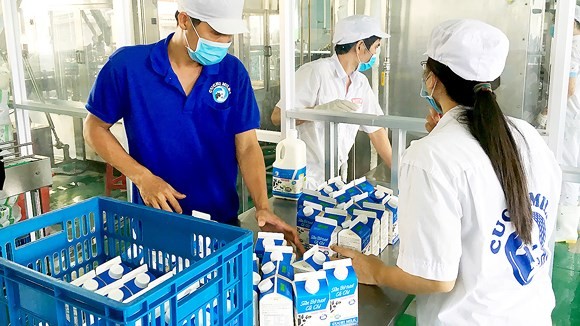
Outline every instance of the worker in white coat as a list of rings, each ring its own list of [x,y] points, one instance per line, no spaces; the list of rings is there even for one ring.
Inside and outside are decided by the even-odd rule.
[[[526,122],[504,116],[490,84],[503,72],[509,48],[509,40],[499,29],[477,20],[455,20],[445,22],[435,28],[427,45],[428,60],[424,64],[422,96],[426,98],[434,109],[444,114],[428,136],[413,143],[402,156],[399,178],[400,192],[398,212],[400,243],[397,266],[386,266],[377,258],[342,248],[335,248],[340,254],[353,258],[353,265],[361,283],[384,285],[417,295],[417,324],[425,325],[551,325],[551,315],[555,302],[549,273],[552,254],[547,244],[554,231],[561,184],[561,171],[552,153],[536,130]]]
[[[569,78],[568,93],[568,102],[566,114],[565,126],[562,157],[562,162],[564,166],[580,168],[580,78],[578,78],[578,73],[580,69],[580,6],[576,6],[575,14],[573,38],[571,58],[571,69]],[[556,241],[564,241],[575,242],[578,237],[578,230],[580,218],[580,183],[563,182],[562,191],[557,224],[556,237]]]
[[[328,58],[323,58],[303,65],[296,72],[296,96],[295,107],[301,109],[305,108],[341,112],[353,112],[377,115],[383,115],[377,96],[372,90],[366,77],[361,73],[371,68],[378,59],[381,39],[389,37],[380,27],[380,22],[378,18],[362,15],[354,15],[341,20],[336,24],[333,40],[335,54]],[[297,126],[300,138],[306,143],[307,153],[306,188],[315,189],[325,181],[324,128],[324,122],[298,121]],[[338,129],[338,159],[342,172],[343,179],[346,179],[346,166],[349,152],[354,144],[358,129],[366,132],[379,155],[390,168],[391,161],[391,145],[385,128],[345,124],[339,124]],[[274,110],[271,118],[274,125],[280,125],[280,109],[286,109],[280,101]]]

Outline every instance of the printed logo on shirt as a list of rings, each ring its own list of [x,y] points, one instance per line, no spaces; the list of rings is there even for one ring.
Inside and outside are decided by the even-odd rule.
[[[524,244],[515,231],[508,234],[505,232],[508,226],[513,229],[508,211],[504,210],[501,217],[497,222],[492,233],[493,239],[490,244],[490,249],[493,254],[499,254],[503,245],[505,255],[513,270],[513,274],[517,282],[522,285],[526,285],[532,282],[534,276],[547,261],[549,256],[549,252],[546,245],[546,222],[548,218],[546,210],[549,202],[547,198],[540,194],[530,194],[532,206],[533,227],[532,232],[532,243],[529,245]]]
[[[209,91],[212,95],[214,101],[219,104],[224,103],[227,99],[231,93],[231,90],[230,85],[224,82],[216,82],[210,87]]]

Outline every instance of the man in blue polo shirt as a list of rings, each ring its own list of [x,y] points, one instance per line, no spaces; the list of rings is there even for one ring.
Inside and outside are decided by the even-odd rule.
[[[264,159],[254,130],[259,127],[259,112],[248,73],[240,61],[227,53],[233,34],[248,32],[242,18],[243,0],[178,0],[177,31],[156,44],[125,47],[115,52],[101,70],[85,106],[89,112],[85,124],[85,138],[100,156],[132,180],[138,191],[134,192],[133,201],[157,208],[189,215],[194,210],[210,213],[213,220],[237,225],[238,198],[236,188],[238,165],[256,206],[258,223],[262,230],[284,232],[287,239],[300,247],[296,230],[274,215],[269,207],[266,187]],[[110,131],[110,127],[121,118],[124,122],[131,155],[127,153]]]

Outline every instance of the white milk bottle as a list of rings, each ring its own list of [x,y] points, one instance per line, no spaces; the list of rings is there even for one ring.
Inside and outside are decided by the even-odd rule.
[[[297,130],[290,128],[287,132],[287,138],[278,143],[276,150],[276,159],[273,165],[272,194],[275,197],[293,200],[298,200],[302,192],[305,181],[306,171],[306,146],[304,142],[298,138]]]

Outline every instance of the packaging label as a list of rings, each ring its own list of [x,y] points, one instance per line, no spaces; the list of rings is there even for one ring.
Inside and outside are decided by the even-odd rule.
[[[348,268],[349,272],[348,277],[344,280],[339,280],[333,275],[334,269],[326,269],[327,275],[328,285],[330,292],[329,313],[330,321],[330,325],[358,325],[358,282],[353,269],[350,265]]]
[[[338,233],[341,229],[335,225],[329,224],[322,222],[316,221],[310,231],[310,245],[318,245],[321,252],[330,257],[334,256],[335,252],[329,248],[331,246],[338,243]],[[334,220],[330,220],[334,222]]]
[[[272,191],[273,195],[280,197],[294,199],[298,199],[302,193],[305,181],[306,167],[304,167],[298,170],[290,170],[275,168],[273,168]]]
[[[319,288],[317,292],[313,294],[309,293],[305,288],[306,281],[300,280],[295,281],[296,304],[296,325],[301,326],[311,326],[328,325],[328,321],[329,291],[326,279],[324,277],[325,273],[321,271],[323,278],[318,280],[319,284]]]
[[[260,293],[259,306],[259,318],[261,326],[294,326],[294,314],[292,286],[289,282],[281,278],[275,277],[271,279],[275,283],[275,287],[264,293]]]

